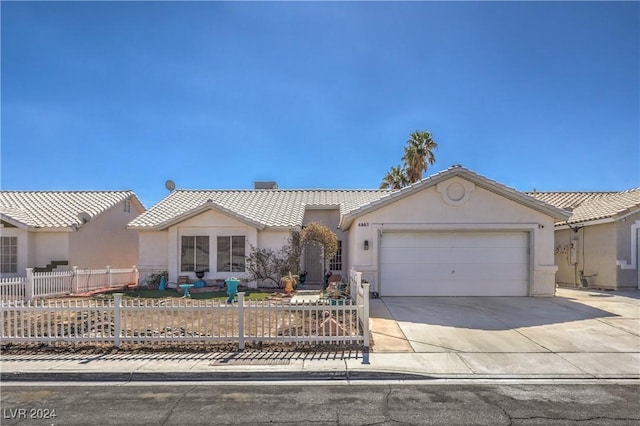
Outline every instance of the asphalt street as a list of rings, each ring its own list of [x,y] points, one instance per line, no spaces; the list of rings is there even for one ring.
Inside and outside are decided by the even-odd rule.
[[[225,384],[199,383],[77,383],[3,383],[1,387],[2,425],[251,425],[271,424],[356,425],[555,425],[637,425],[640,421],[640,388],[638,384],[609,383],[583,384],[576,383],[426,384],[380,383],[340,384],[321,382],[300,384],[282,383]]]

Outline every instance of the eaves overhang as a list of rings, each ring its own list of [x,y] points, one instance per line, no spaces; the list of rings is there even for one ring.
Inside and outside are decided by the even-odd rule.
[[[613,215],[599,215],[589,218],[585,218],[578,220],[572,220],[569,218],[568,220],[556,222],[554,226],[554,229],[558,230],[579,228],[587,226],[591,226],[619,222],[634,214],[640,213],[640,206],[635,206],[634,208],[628,209]]]
[[[128,229],[143,231],[160,231],[165,230],[175,225],[198,215],[209,210],[213,210],[224,214],[259,230],[263,230],[266,225],[238,213],[210,200],[201,205],[177,215],[165,221],[153,226],[136,226],[128,225]]]
[[[26,230],[30,229],[28,225],[14,218],[3,213],[0,213],[0,220],[1,220],[8,223],[13,226],[20,229]]]
[[[0,213],[0,220],[1,220],[17,228],[25,231],[34,232],[72,232],[77,230],[70,226],[60,226],[56,227],[48,226],[36,226],[28,225],[5,214]]]
[[[459,177],[473,183],[482,188],[515,202],[545,214],[557,220],[567,220],[571,216],[570,212],[536,199],[523,193],[480,175],[465,168],[460,166],[453,166],[446,170],[433,175],[422,180],[360,207],[342,216],[340,221],[339,228],[343,230],[349,229],[354,220],[364,215],[372,212],[405,198],[413,195],[423,190],[454,177]]]

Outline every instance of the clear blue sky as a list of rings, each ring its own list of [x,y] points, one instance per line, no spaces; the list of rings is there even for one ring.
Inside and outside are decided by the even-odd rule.
[[[312,3],[26,2],[1,2],[1,121],[1,188],[7,190],[133,189],[148,207],[166,195],[165,181],[173,178],[178,188],[252,188],[254,180],[276,180],[281,188],[376,188],[390,167],[399,164],[408,135],[415,130],[430,130],[439,145],[429,175],[457,163],[519,190],[623,190],[640,185],[640,2],[502,2]]]

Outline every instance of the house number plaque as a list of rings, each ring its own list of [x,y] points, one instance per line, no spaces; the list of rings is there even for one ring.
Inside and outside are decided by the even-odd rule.
[[[358,227],[369,227],[369,223],[367,222],[360,222],[362,223],[358,223]]]

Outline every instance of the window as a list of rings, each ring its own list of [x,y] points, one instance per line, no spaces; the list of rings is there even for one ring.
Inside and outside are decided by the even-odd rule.
[[[219,236],[217,239],[217,272],[245,272],[245,236]]]
[[[0,273],[17,273],[17,237],[6,237],[2,236],[0,242]]]
[[[181,271],[185,272],[190,271],[197,271],[209,268],[209,236],[182,236],[181,253]]]
[[[342,243],[339,239],[337,242],[337,250],[335,256],[330,260],[329,269],[335,271],[341,271],[342,269]]]

